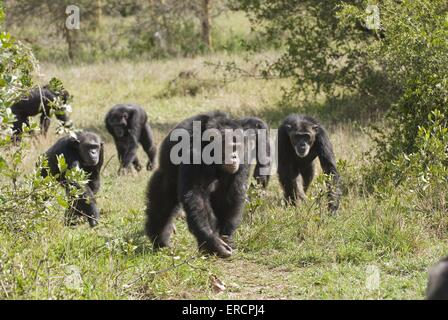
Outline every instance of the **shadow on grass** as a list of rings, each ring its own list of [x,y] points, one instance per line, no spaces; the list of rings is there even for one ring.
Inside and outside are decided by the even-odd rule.
[[[293,113],[309,115],[314,117],[326,124],[332,125],[357,123],[361,125],[367,125],[378,121],[382,119],[386,110],[382,106],[386,105],[374,98],[368,98],[358,95],[346,96],[330,98],[323,102],[303,102],[296,105],[286,102],[280,102],[274,107],[266,107],[255,111],[257,116],[265,120],[274,128],[278,127],[284,118],[288,115]]]

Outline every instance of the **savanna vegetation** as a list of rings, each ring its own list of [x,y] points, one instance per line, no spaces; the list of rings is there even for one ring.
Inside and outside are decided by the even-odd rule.
[[[66,8],[72,1],[34,1],[4,0],[1,11],[0,56],[0,297],[4,299],[260,299],[271,298],[304,299],[423,299],[429,266],[448,253],[448,125],[448,3],[443,0],[319,1],[257,0],[205,1],[117,1],[111,0],[79,1],[81,22],[79,31],[65,29]],[[113,142],[104,125],[104,115],[112,105],[127,102],[139,103],[147,111],[157,144],[177,122],[200,112],[220,109],[238,117],[252,115],[265,119],[275,129],[290,112],[317,116],[329,131],[341,174],[343,195],[338,215],[330,215],[326,208],[326,178],[321,174],[312,185],[306,201],[296,208],[283,206],[281,189],[274,175],[267,190],[249,189],[243,221],[236,234],[237,251],[228,260],[200,254],[182,216],[176,220],[173,248],[154,252],[143,230],[146,186],[152,173],[144,171],[134,175],[118,176],[118,160]],[[105,141],[105,163],[102,173],[102,187],[97,197],[102,216],[98,228],[64,226],[64,211],[71,203],[63,189],[53,177],[40,178],[40,167],[47,165],[39,156],[59,138],[55,123],[47,136],[38,135],[36,123],[15,143],[11,137],[11,105],[34,84],[45,84],[55,76],[73,96],[71,117],[76,127],[98,132]],[[71,179],[85,183],[82,172],[73,171]]]

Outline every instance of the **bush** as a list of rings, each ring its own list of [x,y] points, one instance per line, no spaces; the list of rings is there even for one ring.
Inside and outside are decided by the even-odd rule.
[[[31,173],[26,173],[23,159],[30,149],[29,141],[29,132],[34,129],[35,125],[25,130],[18,139],[12,139],[12,131],[11,126],[15,119],[10,107],[24,93],[32,86],[32,74],[36,66],[36,62],[30,52],[7,33],[2,31],[0,35],[0,253],[0,276],[3,288],[0,297],[8,297],[8,293],[23,285],[22,278],[17,276],[20,269],[21,274],[33,273],[35,266],[31,263],[19,266],[14,263],[15,255],[26,251],[32,242],[42,241],[41,246],[46,245],[44,235],[48,231],[50,220],[56,219],[61,223],[63,216],[61,212],[70,207],[72,200],[79,194],[79,190],[74,187],[68,192],[64,190],[53,176],[41,177],[41,169],[46,167],[46,160],[40,159]],[[71,182],[85,183],[85,175],[78,170],[68,170],[67,174]],[[64,172],[67,168],[62,156],[59,160],[59,166]],[[4,15],[0,6],[0,17]]]

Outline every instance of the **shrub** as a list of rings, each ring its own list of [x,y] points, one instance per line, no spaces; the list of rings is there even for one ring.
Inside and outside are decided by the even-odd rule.
[[[0,252],[0,277],[2,281],[3,288],[1,296],[19,287],[23,284],[21,277],[16,276],[19,269],[24,274],[33,273],[35,266],[31,264],[17,266],[14,262],[16,253],[25,252],[33,241],[46,241],[41,236],[49,229],[49,221],[53,219],[62,219],[61,212],[70,207],[72,199],[80,193],[74,186],[67,194],[57,181],[57,177],[49,176],[43,178],[40,173],[47,164],[44,159],[40,159],[33,170],[26,170],[23,159],[29,151],[29,132],[34,129],[35,125],[28,128],[21,134],[20,139],[12,139],[12,131],[11,126],[15,119],[10,109],[11,105],[32,86],[32,74],[36,66],[36,62],[30,51],[14,39],[8,33],[1,31],[0,36]],[[71,182],[85,183],[85,175],[79,170],[68,170],[67,174]],[[62,156],[59,161],[60,170],[68,169]],[[0,17],[4,15],[0,6]]]

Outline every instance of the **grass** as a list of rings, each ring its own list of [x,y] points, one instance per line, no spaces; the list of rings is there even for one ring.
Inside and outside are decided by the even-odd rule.
[[[248,63],[236,56],[217,54],[198,58],[145,62],[114,62],[89,65],[65,66],[46,63],[41,66],[42,83],[54,76],[59,77],[74,96],[72,117],[77,127],[97,131],[105,141],[106,162],[110,161],[102,174],[102,187],[98,195],[98,203],[102,213],[100,226],[92,231],[86,224],[72,229],[63,226],[63,212],[49,222],[48,228],[40,238],[30,237],[27,250],[19,250],[11,243],[0,241],[1,264],[12,267],[14,281],[0,280],[0,298],[61,299],[227,299],[423,299],[428,267],[448,250],[446,229],[437,228],[439,221],[446,221],[442,214],[426,215],[411,209],[399,191],[384,200],[364,195],[357,179],[363,158],[362,154],[371,147],[369,140],[361,131],[365,118],[355,99],[346,99],[335,104],[318,101],[313,105],[279,106],[283,88],[290,85],[288,80],[259,80],[242,78],[218,87],[203,88],[195,95],[159,95],[181,71],[194,69],[201,80],[220,81],[221,75],[205,65],[205,60],[213,62],[235,60],[249,68]],[[344,193],[339,214],[331,217],[326,211],[319,177],[313,184],[309,200],[297,208],[282,207],[280,186],[275,175],[267,191],[251,190],[243,221],[236,235],[237,251],[227,260],[197,254],[195,241],[188,231],[183,217],[177,220],[173,248],[154,253],[143,231],[146,184],[152,174],[143,170],[139,175],[117,176],[118,163],[112,139],[106,132],[103,121],[105,112],[116,103],[137,102],[147,111],[158,144],[171,127],[181,120],[197,113],[216,109],[230,112],[233,116],[253,115],[265,118],[275,129],[283,117],[292,112],[308,112],[321,118],[329,131],[344,181]],[[47,137],[35,139],[31,150],[24,160],[28,170],[32,170],[37,157],[57,139],[54,123]],[[379,286],[370,290],[366,282],[372,265],[379,273]],[[220,293],[213,290],[214,276],[224,282],[226,289]],[[145,155],[139,149],[139,157],[145,160]],[[338,115],[332,118],[330,111]]]
[[[135,33],[135,24],[151,25],[151,21],[141,17],[131,16],[124,17],[104,15],[99,30],[86,21],[82,23],[77,35],[78,39],[75,62],[96,63],[110,59],[117,60],[141,60],[166,57],[171,55],[192,56],[205,51],[200,41],[193,41],[192,33],[200,33],[199,19],[191,19],[192,27],[186,29],[180,28],[173,30],[173,37],[178,38],[173,43],[169,43],[168,48],[161,48],[151,43],[148,39],[148,34],[155,31],[148,30],[144,33]],[[67,50],[67,43],[60,28],[64,24],[54,23],[46,18],[29,16],[27,24],[15,23],[7,27],[10,33],[28,45],[39,60],[62,63],[70,61]],[[273,47],[263,39],[259,32],[252,32],[250,22],[244,12],[227,10],[214,17],[212,21],[212,34],[213,50],[217,52],[225,52],[240,53],[248,50],[246,45],[267,48]],[[13,18],[14,13],[10,13]],[[192,39],[190,43],[187,39]]]

